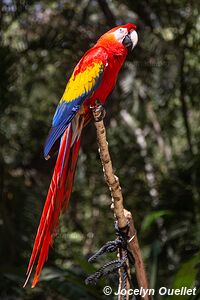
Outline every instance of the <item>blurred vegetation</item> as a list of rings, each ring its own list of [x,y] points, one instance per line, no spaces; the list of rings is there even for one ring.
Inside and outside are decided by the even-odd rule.
[[[114,238],[113,217],[109,207],[110,203],[109,192],[104,182],[100,161],[98,156],[94,126],[91,124],[85,129],[81,151],[76,172],[75,184],[68,211],[61,219],[57,237],[39,284],[34,290],[22,288],[28,261],[55,161],[44,161],[42,149],[55,108],[76,63],[87,49],[109,28],[118,24],[132,22],[138,24],[139,44],[128,58],[120,74],[117,85],[106,105],[107,115],[105,120],[113,163],[123,189],[126,208],[133,213],[139,239],[152,288],[191,286],[200,286],[200,122],[199,85],[200,63],[199,58],[200,28],[199,1],[171,0],[156,1],[138,0],[109,1],[101,0],[81,0],[77,1],[63,0],[33,1],[1,0],[0,5],[0,194],[0,298],[4,300],[9,299],[94,299],[104,299],[102,291],[105,281],[101,281],[97,287],[86,286],[83,281],[89,273],[93,271],[93,266],[87,263],[87,258],[105,242]],[[193,300],[200,298],[188,296],[175,297],[171,296],[170,300],[177,299]],[[117,276],[107,282],[117,289]]]

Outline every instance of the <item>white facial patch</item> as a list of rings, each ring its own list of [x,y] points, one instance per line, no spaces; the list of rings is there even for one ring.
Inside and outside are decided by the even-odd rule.
[[[126,28],[120,28],[115,31],[114,32],[115,37],[118,41],[122,43],[125,36],[127,35],[128,31]]]

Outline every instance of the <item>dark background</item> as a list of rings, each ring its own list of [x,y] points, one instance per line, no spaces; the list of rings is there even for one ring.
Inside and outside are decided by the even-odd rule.
[[[25,273],[42,209],[56,158],[47,162],[43,159],[43,144],[50,127],[52,116],[74,67],[85,51],[107,30],[115,25],[133,22],[138,26],[139,43],[127,60],[119,76],[117,85],[106,105],[107,114],[105,119],[110,149],[115,172],[119,176],[125,200],[125,206],[133,214],[151,287],[157,289],[161,286],[173,287],[190,286],[199,286],[200,229],[200,129],[199,85],[200,64],[198,53],[198,48],[200,41],[200,22],[198,1],[172,0],[155,1],[141,0],[130,1],[80,0],[25,1],[3,0],[0,4],[0,191],[0,299],[104,299],[102,288],[105,284],[111,284],[113,289],[117,290],[117,275],[99,283],[96,287],[85,286],[84,279],[94,269],[87,261],[87,257],[107,241],[114,239],[113,217],[110,207],[110,195],[103,178],[102,169],[98,154],[94,124],[90,124],[85,130],[77,168],[74,189],[67,213],[61,218],[57,237],[46,264],[39,284],[34,290],[22,288],[25,277]],[[188,296],[163,297],[162,299],[178,299],[193,300],[199,298]],[[101,259],[95,266],[101,266],[106,259]]]

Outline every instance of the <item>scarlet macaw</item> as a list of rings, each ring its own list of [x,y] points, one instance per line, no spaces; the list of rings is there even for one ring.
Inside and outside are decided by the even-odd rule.
[[[32,284],[32,289],[37,283],[44,264],[48,257],[49,246],[53,244],[53,239],[55,236],[60,213],[67,208],[70,196],[72,190],[74,174],[80,146],[82,129],[92,117],[90,106],[94,106],[97,99],[103,104],[108,96],[112,91],[115,85],[118,73],[128,53],[128,48],[133,48],[137,45],[138,37],[135,24],[127,24],[125,25],[116,27],[110,30],[100,37],[96,44],[89,50],[85,54],[81,59],[75,68],[57,108],[53,118],[52,127],[47,138],[44,148],[44,155],[46,159],[50,158],[59,147],[56,164],[39,225],[27,271],[27,278],[24,287],[27,283],[32,271],[33,267],[37,259],[37,265]]]

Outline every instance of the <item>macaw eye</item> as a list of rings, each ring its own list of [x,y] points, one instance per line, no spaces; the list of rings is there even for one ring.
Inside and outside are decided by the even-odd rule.
[[[121,34],[123,32],[123,28],[120,28],[119,31]]]

